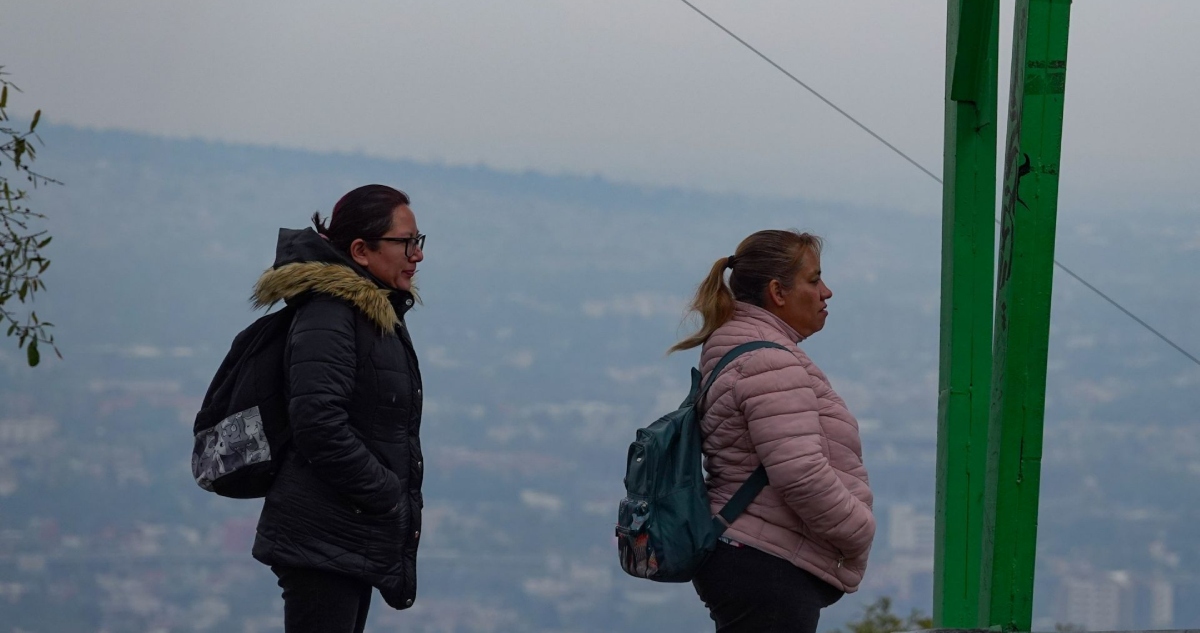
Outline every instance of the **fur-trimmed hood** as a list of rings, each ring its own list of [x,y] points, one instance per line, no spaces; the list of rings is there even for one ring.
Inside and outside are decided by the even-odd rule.
[[[312,229],[296,230],[280,229],[275,265],[261,275],[254,287],[252,301],[256,307],[266,307],[281,301],[289,301],[309,292],[324,294],[348,301],[385,332],[392,332],[415,299],[411,293],[388,288],[355,263],[347,259]]]

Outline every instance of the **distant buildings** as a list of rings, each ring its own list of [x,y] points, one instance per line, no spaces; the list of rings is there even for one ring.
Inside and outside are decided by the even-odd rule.
[[[51,418],[35,416],[35,417],[7,419],[0,420],[0,450],[7,446],[13,448],[20,446],[26,446],[42,442],[53,436],[58,429],[58,423]]]
[[[1050,590],[1038,594],[1050,599],[1035,603],[1035,630],[1047,631],[1059,626],[1077,627],[1087,631],[1116,631],[1142,628],[1169,629],[1176,625],[1176,585],[1171,581],[1170,570],[1179,564],[1179,557],[1159,540],[1149,545],[1151,567],[1135,570],[1098,570],[1090,561],[1052,557],[1039,559],[1038,584]],[[870,593],[892,596],[902,608],[909,604],[927,614],[931,608],[935,542],[934,516],[910,503],[890,504],[880,515],[881,529],[865,587]]]
[[[1079,626],[1088,631],[1106,631],[1127,630],[1146,625],[1153,629],[1168,629],[1174,627],[1174,584],[1162,577],[1154,575],[1144,576],[1124,570],[1106,571],[1092,571],[1085,566],[1060,576],[1057,603],[1054,610],[1058,622]]]
[[[912,503],[892,504],[889,509],[887,538],[889,547],[893,552],[925,555],[932,559],[935,546],[935,531],[934,516],[930,513],[918,512]]]
[[[877,545],[866,580],[872,593],[891,596],[901,604],[919,605],[922,611],[928,612],[932,599],[932,577],[934,565],[934,518],[932,513],[920,512],[914,504],[900,503],[889,505],[884,520],[885,530],[881,530],[876,540]]]

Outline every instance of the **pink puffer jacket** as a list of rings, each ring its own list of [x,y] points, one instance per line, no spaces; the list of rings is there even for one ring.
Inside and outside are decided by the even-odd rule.
[[[857,422],[824,374],[796,344],[803,338],[779,318],[762,308],[738,301],[733,319],[716,330],[702,348],[701,369],[706,378],[724,354],[741,343],[764,340],[782,344],[789,350],[761,349],[743,355],[734,361],[718,377],[706,399],[707,408],[701,424],[711,507],[716,514],[761,462],[765,464],[770,483],[724,535],[736,541],[783,558],[845,592],[856,592],[862,579],[876,526],[872,510],[873,498],[863,461]]]

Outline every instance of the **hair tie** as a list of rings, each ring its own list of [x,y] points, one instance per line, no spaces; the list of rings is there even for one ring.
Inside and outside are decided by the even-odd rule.
[[[726,268],[732,269],[734,265],[736,257],[735,255],[732,255],[727,258],[726,264]]]
[[[326,241],[331,241],[328,235],[324,233],[319,232],[318,235]]]

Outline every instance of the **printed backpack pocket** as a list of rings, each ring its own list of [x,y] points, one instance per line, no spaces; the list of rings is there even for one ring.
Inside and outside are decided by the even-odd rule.
[[[632,576],[644,578],[653,578],[659,571],[658,558],[655,545],[652,541],[646,525],[651,509],[648,500],[625,498],[620,502],[615,533],[618,543],[619,560],[623,570]]]

